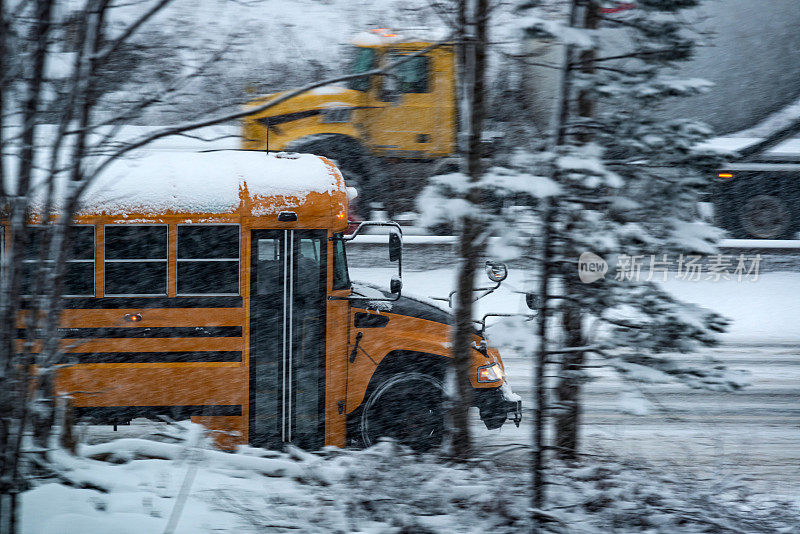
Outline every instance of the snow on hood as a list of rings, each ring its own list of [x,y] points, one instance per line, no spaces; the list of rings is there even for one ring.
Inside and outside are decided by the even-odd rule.
[[[366,302],[366,308],[393,313],[446,324],[452,324],[452,312],[440,303],[427,297],[410,294],[404,289],[399,300],[393,301],[379,301],[371,299],[387,298],[391,296],[388,292],[378,286],[360,281],[354,281],[352,287],[354,294],[363,296]]]
[[[347,92],[348,88],[340,86],[332,85],[327,85],[325,86],[318,87],[310,90],[309,93],[319,95],[328,95],[341,94]]]
[[[258,114],[259,117],[273,117],[295,112],[316,109],[328,109],[332,107],[348,107],[360,105],[364,98],[364,94],[358,91],[338,86],[323,86],[306,91],[288,99]],[[274,93],[260,96],[245,105],[245,109],[260,106],[275,98],[285,95],[288,91]]]

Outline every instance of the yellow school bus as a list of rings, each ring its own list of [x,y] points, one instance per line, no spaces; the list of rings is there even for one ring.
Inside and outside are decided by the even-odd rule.
[[[136,417],[189,419],[218,431],[220,445],[229,448],[241,443],[278,449],[288,442],[307,449],[349,445],[368,446],[381,436],[390,436],[423,450],[439,444],[443,426],[443,378],[450,359],[450,314],[430,303],[401,296],[400,276],[391,280],[391,291],[354,283],[349,278],[346,259],[348,195],[341,173],[329,160],[317,156],[246,151],[220,151],[203,153],[156,153],[119,162],[86,192],[72,228],[72,252],[68,262],[61,329],[65,365],[56,378],[57,393],[71,395],[78,416],[100,424],[123,424]],[[505,384],[503,365],[497,350],[484,347],[476,332],[471,374],[475,400],[488,427],[498,428],[512,412],[518,420],[521,406]],[[401,275],[399,227],[390,236],[390,255]]]

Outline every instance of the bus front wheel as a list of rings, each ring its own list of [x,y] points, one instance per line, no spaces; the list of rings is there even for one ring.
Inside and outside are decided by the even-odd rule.
[[[444,412],[443,407],[444,389],[441,381],[433,376],[416,372],[402,372],[393,375],[379,385],[370,395],[362,408],[360,420],[361,439],[364,446],[368,447],[374,444],[381,437],[389,437],[417,451],[424,452],[440,446],[444,428]]]

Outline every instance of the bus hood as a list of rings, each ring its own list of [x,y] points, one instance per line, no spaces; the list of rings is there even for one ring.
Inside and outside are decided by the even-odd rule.
[[[453,314],[440,307],[436,301],[425,297],[407,295],[404,291],[402,295],[397,301],[389,301],[369,300],[372,299],[387,298],[391,296],[387,291],[377,286],[359,281],[354,281],[352,285],[353,296],[364,295],[363,301],[361,298],[356,299],[354,305],[362,306],[366,309],[371,309],[402,315],[449,325],[453,322]]]

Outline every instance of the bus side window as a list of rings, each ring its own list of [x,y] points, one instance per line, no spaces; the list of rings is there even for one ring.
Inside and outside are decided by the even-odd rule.
[[[95,227],[91,224],[71,227],[71,252],[67,261],[63,291],[66,296],[95,296],[94,282],[95,262]]]
[[[62,290],[63,296],[94,296],[94,291],[95,227],[91,225],[70,226],[70,237],[71,245],[65,268]],[[39,270],[42,251],[41,246],[52,238],[56,226],[30,226],[28,239],[23,260],[22,294],[30,295]],[[44,260],[46,265],[53,266],[53,260],[48,250]],[[44,235],[49,232],[49,236]]]
[[[105,225],[105,263],[104,267],[105,277],[105,296],[147,295],[158,296],[167,295],[167,225]]]
[[[239,295],[239,225],[192,225],[188,224],[177,226],[177,295]]]

